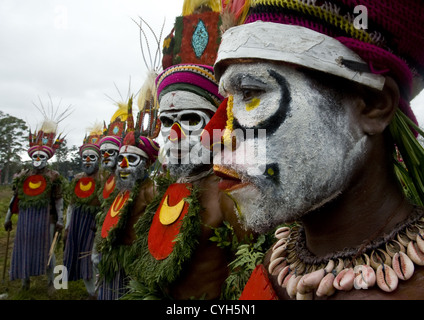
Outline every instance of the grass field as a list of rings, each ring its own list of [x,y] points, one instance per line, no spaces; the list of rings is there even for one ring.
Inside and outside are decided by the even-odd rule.
[[[21,290],[21,280],[9,281],[9,275],[8,273],[11,259],[16,228],[16,223],[18,218],[17,214],[12,216],[13,229],[10,233],[9,241],[9,245],[7,246],[7,240],[8,234],[4,229],[4,223],[5,217],[10,200],[12,196],[12,189],[8,186],[0,186],[0,275],[1,279],[0,288],[0,299],[5,300],[84,300],[89,297],[86,291],[82,280],[70,282],[68,284],[68,289],[59,289],[49,294],[47,288],[47,276],[43,276],[31,277],[31,282],[29,290]],[[56,257],[56,265],[62,264],[63,254],[63,243],[61,238],[56,247],[55,253]],[[8,251],[6,269],[4,267],[6,252],[7,247]],[[5,276],[3,279],[3,273]]]

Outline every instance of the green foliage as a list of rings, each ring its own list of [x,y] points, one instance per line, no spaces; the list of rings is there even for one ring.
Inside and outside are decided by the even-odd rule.
[[[20,170],[21,158],[20,154],[26,150],[27,136],[27,132],[28,128],[23,120],[4,113],[0,111],[0,169],[2,169],[1,181],[0,182],[9,183],[14,172],[18,172]]]
[[[19,153],[25,151],[26,145],[27,132],[28,128],[23,120],[9,115],[4,113],[0,111],[0,163],[4,163],[8,161],[20,161],[21,159]]]
[[[165,297],[163,291],[158,289],[159,288],[150,288],[144,285],[140,282],[133,279],[129,282],[128,288],[129,286],[129,292],[119,299],[122,300],[162,300],[166,298],[169,299],[169,297]]]
[[[275,240],[274,235],[274,231],[264,234],[262,234],[257,237],[255,242],[254,236],[252,235],[248,238],[243,240],[238,246],[236,254],[235,253],[236,258],[229,264],[230,270],[230,274],[224,283],[221,298],[225,300],[238,300],[252,272],[258,264],[262,263],[266,252]]]
[[[138,221],[135,226],[137,238],[132,247],[136,259],[130,268],[130,275],[133,277],[138,288],[144,287],[143,291],[148,292],[161,292],[164,296],[163,288],[174,282],[179,276],[185,264],[191,257],[198,243],[198,239],[201,231],[201,226],[200,213],[203,209],[199,201],[199,190],[193,187],[189,196],[184,200],[189,204],[189,208],[188,212],[182,221],[180,232],[175,239],[175,244],[172,252],[166,259],[159,261],[154,258],[150,253],[148,247],[148,236],[153,217],[168,186],[171,184],[172,180],[169,176],[163,176],[157,179],[158,194],[147,208],[144,214]],[[132,292],[142,293],[136,290],[136,288],[132,288]]]
[[[217,228],[209,227],[213,230],[214,234],[209,240],[216,243],[219,248],[227,248],[231,250],[233,252],[235,252],[239,244],[238,238],[237,237],[234,231],[234,229],[229,222],[225,221],[223,223],[224,225],[220,227]]]
[[[422,206],[424,205],[424,150],[416,138],[411,128],[417,132],[422,136],[424,136],[424,132],[404,114],[398,109],[394,118],[389,127],[392,137],[403,162],[399,161],[398,156],[394,151],[394,160],[395,172],[406,194],[413,203]]]

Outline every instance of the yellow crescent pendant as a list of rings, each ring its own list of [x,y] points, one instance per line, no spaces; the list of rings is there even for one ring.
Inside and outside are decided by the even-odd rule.
[[[183,198],[179,203],[178,203],[174,206],[169,206],[168,203],[168,195],[167,195],[163,203],[159,213],[159,221],[164,225],[169,225],[176,221],[179,217],[183,209],[185,203]]]
[[[113,188],[115,184],[115,180],[113,179],[109,180],[111,181],[108,180],[105,185],[105,187],[107,190],[111,190]]]
[[[111,217],[115,217],[120,211],[121,210],[128,199],[125,195],[119,194],[115,199],[111,207],[111,209],[110,213]]]
[[[80,185],[80,189],[85,192],[91,189],[92,185],[92,182],[88,182],[87,184],[83,184],[81,181]]]
[[[41,186],[42,182],[40,181],[39,181],[36,183],[34,183],[30,181],[29,184],[28,183],[30,189],[37,189]]]

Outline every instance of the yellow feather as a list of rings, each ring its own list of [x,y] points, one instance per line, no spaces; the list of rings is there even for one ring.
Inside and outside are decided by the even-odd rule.
[[[103,132],[103,124],[100,122],[96,121],[96,122],[92,124],[93,125],[86,129],[89,133],[89,135],[101,135]]]
[[[57,129],[58,124],[54,120],[46,119],[45,119],[42,124],[41,129],[44,133],[55,133]]]
[[[183,11],[182,15],[185,16],[190,15],[196,12],[196,10],[203,6],[203,7],[207,7],[211,9],[212,11],[216,12],[220,12],[221,10],[221,0],[185,0],[183,6]]]
[[[113,115],[110,122],[114,122],[119,116],[121,120],[122,121],[126,121],[127,117],[128,109],[127,111],[128,107],[127,103],[119,102],[117,103],[118,109]]]
[[[155,80],[158,75],[155,71],[151,70],[148,73],[147,78],[144,83],[140,91],[138,98],[137,104],[140,111],[143,111],[145,107],[147,101],[151,102],[150,101],[153,96],[155,106],[157,105],[156,102],[156,89]]]

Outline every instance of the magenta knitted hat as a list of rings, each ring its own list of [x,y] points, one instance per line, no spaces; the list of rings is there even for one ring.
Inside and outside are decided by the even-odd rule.
[[[394,77],[402,91],[402,100],[399,107],[412,119],[416,121],[408,102],[423,89],[424,61],[424,0],[404,0],[400,1],[386,0],[290,0],[250,0],[246,4],[248,13],[243,23],[246,24],[258,21],[270,22],[304,27],[334,38],[361,57],[367,64],[366,72]],[[365,70],[356,70],[360,72]]]
[[[188,91],[203,97],[213,104],[217,109],[224,98],[218,93],[218,83],[215,78],[213,67],[204,65],[190,64],[180,64],[178,65],[172,66],[163,71],[156,79],[157,93],[158,100],[160,101],[163,95],[171,91]]]

